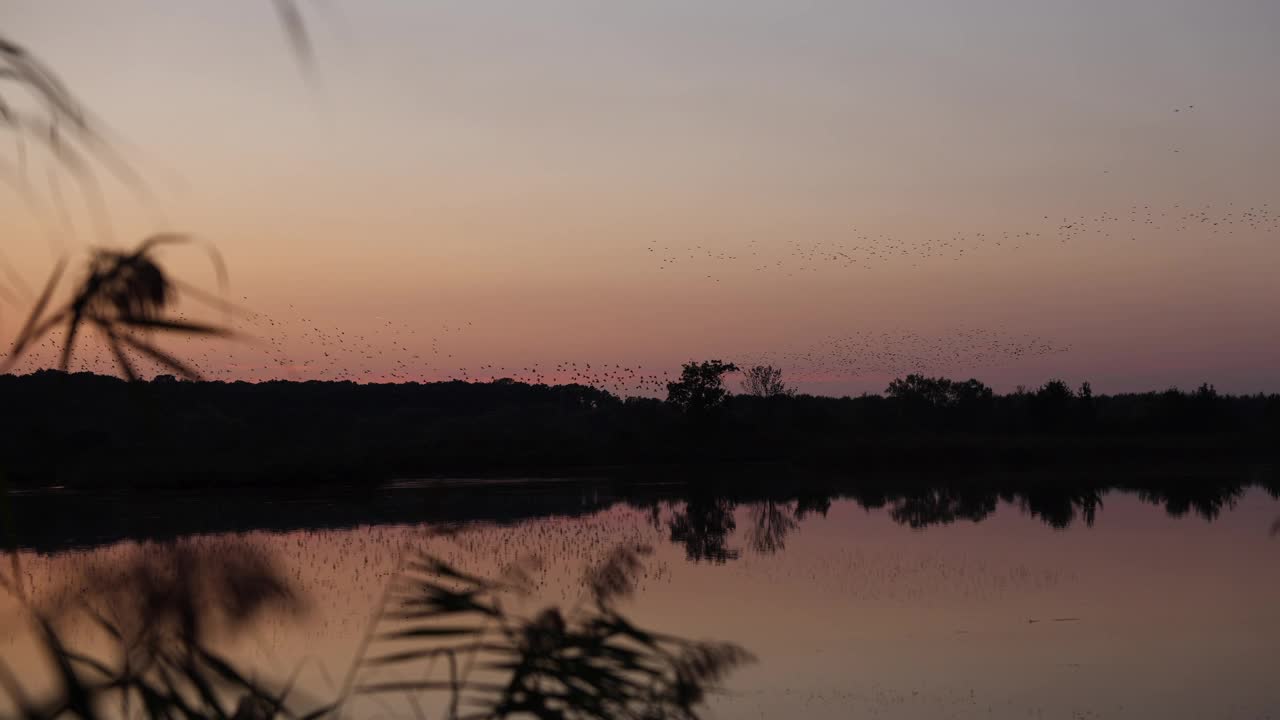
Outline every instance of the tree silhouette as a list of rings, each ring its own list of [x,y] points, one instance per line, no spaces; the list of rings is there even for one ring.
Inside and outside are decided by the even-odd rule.
[[[782,380],[782,370],[769,365],[757,365],[745,371],[745,376],[740,385],[746,394],[762,397],[791,396],[795,393],[794,389],[787,386]]]
[[[1071,417],[1070,409],[1075,405],[1076,396],[1067,383],[1059,379],[1052,379],[1039,388],[1031,398],[1031,407],[1034,420],[1039,428],[1053,430],[1060,429],[1069,424]]]
[[[693,414],[704,413],[719,406],[729,394],[724,387],[724,376],[729,373],[738,371],[738,367],[732,363],[726,363],[719,360],[712,360],[699,363],[692,361],[684,364],[680,380],[666,384],[668,392],[667,402],[686,413]]]

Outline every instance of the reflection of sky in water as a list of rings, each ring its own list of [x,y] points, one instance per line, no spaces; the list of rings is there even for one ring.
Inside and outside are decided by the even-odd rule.
[[[637,598],[626,606],[637,622],[688,637],[740,641],[761,661],[731,676],[726,693],[713,699],[714,717],[1041,717],[1259,717],[1280,707],[1272,666],[1280,630],[1274,607],[1280,607],[1280,540],[1268,536],[1278,503],[1253,489],[1212,523],[1194,515],[1175,519],[1131,496],[1110,495],[1092,528],[1079,524],[1056,531],[1004,504],[987,520],[913,530],[845,499],[793,523],[794,504],[741,506],[733,512],[726,562],[690,562],[685,547],[670,542],[673,507],[664,508],[655,521],[649,510],[618,506],[581,518],[545,518],[511,526],[471,525],[448,537],[430,537],[422,526],[367,526],[349,530],[246,533],[242,538],[272,555],[311,601],[304,620],[269,618],[232,650],[265,672],[282,678],[304,658],[317,659],[302,672],[302,685],[322,699],[340,679],[402,548],[423,547],[462,568],[489,574],[532,555],[543,561],[536,597],[523,602],[529,611],[549,602],[572,604],[582,593],[581,570],[619,542],[653,545]],[[114,564],[150,546],[123,542],[99,549],[22,557],[23,572],[36,597],[47,597],[92,567]],[[7,606],[2,625],[5,661],[23,673],[35,672],[29,648],[15,637],[20,626]],[[217,548],[218,538],[205,536],[191,542]]]

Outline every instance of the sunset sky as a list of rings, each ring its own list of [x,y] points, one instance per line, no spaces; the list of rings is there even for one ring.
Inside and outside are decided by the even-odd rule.
[[[231,269],[230,297],[259,316],[236,319],[249,343],[169,342],[216,378],[333,377],[422,380],[495,374],[562,379],[551,367],[571,362],[670,371],[691,357],[773,361],[807,390],[836,393],[882,390],[890,377],[915,371],[983,379],[1001,390],[1058,377],[1108,392],[1215,383],[1221,391],[1280,391],[1280,4],[1271,0],[943,0],[866,2],[785,0],[512,1],[340,0],[302,3],[316,55],[310,74],[298,62],[268,1],[3,0],[0,33],[44,59],[99,118],[148,189],[138,193],[101,171],[108,222],[97,222],[72,176],[39,156],[27,160],[37,207],[0,183],[0,252],[35,291],[59,254],[105,243],[128,245],[157,230],[188,231],[216,245]],[[192,284],[215,289],[207,256],[196,246],[163,255]],[[0,334],[11,339],[29,305],[0,306]],[[76,367],[93,369],[102,351],[87,344]],[[15,168],[12,137],[2,136],[0,161]],[[47,349],[24,362],[27,370],[52,361]],[[54,209],[61,191],[71,225]]]

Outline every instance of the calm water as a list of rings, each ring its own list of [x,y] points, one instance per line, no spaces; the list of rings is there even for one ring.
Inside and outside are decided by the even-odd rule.
[[[525,605],[572,604],[582,593],[581,570],[620,541],[653,547],[638,594],[625,608],[640,623],[684,636],[737,641],[758,656],[758,662],[735,673],[710,707],[717,718],[1280,718],[1280,503],[1260,487],[1245,488],[1209,504],[1114,491],[1069,503],[1070,517],[1048,511],[1033,498],[942,498],[933,493],[924,507],[893,498],[881,504],[853,497],[736,501],[713,496],[692,499],[651,494],[630,500],[592,489],[508,484],[492,495],[502,521],[476,518],[474,501],[458,511],[459,531],[447,538],[432,533],[441,523],[385,519],[382,508],[434,502],[415,488],[390,489],[367,502],[378,523],[360,524],[361,503],[312,501],[290,505],[294,517],[307,518],[314,508],[344,506],[354,514],[326,529],[286,528],[201,534],[183,542],[216,553],[236,539],[274,560],[306,597],[305,613],[270,617],[228,647],[266,677],[285,677],[305,659],[300,683],[313,697],[328,698],[343,675],[397,559],[406,548],[425,549],[470,570],[489,573],[529,555],[542,559],[538,594]],[[122,517],[113,536],[110,520],[86,537],[67,527],[65,547],[58,548],[57,531],[43,534],[42,547],[20,553],[28,590],[44,602],[76,591],[86,574],[158,548],[152,541],[121,540],[138,521]],[[12,603],[0,606],[0,643],[6,663],[37,686],[41,672],[19,613]],[[362,714],[399,714],[395,707],[368,706]],[[91,645],[88,632],[68,631]]]

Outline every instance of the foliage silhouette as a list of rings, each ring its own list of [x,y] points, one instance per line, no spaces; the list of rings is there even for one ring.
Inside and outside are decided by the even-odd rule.
[[[23,354],[27,347],[65,320],[66,332],[59,367],[68,368],[79,329],[85,321],[102,333],[122,373],[131,381],[138,377],[125,349],[131,350],[190,380],[200,377],[191,366],[135,332],[143,329],[227,336],[225,329],[162,316],[160,312],[172,301],[178,282],[163,269],[151,252],[161,245],[189,241],[186,237],[168,234],[145,238],[133,252],[104,249],[91,250],[86,278],[78,287],[67,307],[46,319],[41,318],[66,267],[66,259],[57,262],[1,371]],[[114,178],[145,195],[142,180],[113,147],[95,119],[55,72],[17,42],[0,35],[0,130],[13,135],[18,155],[16,165],[0,164],[0,174],[37,213],[41,204],[26,178],[29,143],[46,149],[60,169],[66,170],[76,180],[104,235],[109,235],[106,210],[95,168],[105,168]],[[296,0],[271,0],[297,59],[308,73],[312,68],[313,52],[303,12]],[[188,286],[187,293],[227,308],[224,301]],[[0,298],[15,302],[20,293],[0,282]],[[210,249],[222,286],[227,275],[218,254]],[[63,211],[56,173],[50,173],[55,203]],[[6,274],[15,277],[6,265]]]
[[[46,316],[45,311],[65,267],[65,262],[56,267],[14,343],[8,359],[8,365],[20,358],[30,345],[61,325],[65,326],[60,366],[64,371],[68,368],[79,332],[86,323],[102,333],[122,372],[128,380],[136,380],[139,376],[125,351],[131,349],[190,380],[200,380],[200,374],[185,362],[159,348],[142,333],[155,331],[226,337],[231,332],[219,327],[166,316],[165,311],[175,300],[177,288],[151,255],[159,246],[190,242],[188,237],[177,235],[156,235],[144,240],[132,253],[100,249],[93,251],[87,274],[65,306]],[[210,252],[220,280],[225,285],[225,270],[216,252]]]
[[[886,468],[1007,467],[1140,461],[1166,463],[1253,458],[1263,463],[1280,449],[1280,396],[1171,393],[1079,396],[1052,404],[1037,403],[1035,393],[971,394],[977,400],[936,405],[901,396],[817,397],[726,396],[714,412],[692,416],[656,399],[618,397],[592,387],[460,382],[363,385],[347,382],[151,382],[128,385],[109,377],[43,371],[24,376],[0,375],[0,388],[9,411],[0,415],[0,446],[14,484],[231,484],[356,482],[447,473],[583,471],[601,466],[781,462],[853,472]]]
[[[722,404],[729,393],[724,387],[724,375],[739,371],[736,365],[718,360],[699,362],[691,361],[683,365],[681,379],[667,384],[667,402],[684,413],[694,415],[704,415]]]
[[[17,155],[13,164],[0,165],[4,178],[34,210],[42,206],[26,177],[32,146],[45,150],[59,167],[68,171],[78,180],[88,202],[102,221],[105,210],[94,168],[103,168],[115,178],[136,189],[141,189],[141,182],[130,166],[115,151],[97,122],[77,97],[62,81],[54,71],[17,42],[0,35],[0,132],[6,132],[13,137]]]
[[[959,382],[944,378],[930,378],[917,374],[912,374],[903,378],[892,380],[886,391],[886,396],[895,403],[900,417],[919,422],[922,418],[929,427],[971,422],[989,411],[994,399],[994,393],[989,387],[975,379]]]
[[[338,698],[303,711],[291,697],[298,670],[278,689],[250,680],[250,673],[210,647],[212,626],[232,635],[250,631],[250,619],[282,603],[294,611],[299,598],[282,574],[247,547],[177,547],[106,577],[92,576],[76,580],[89,594],[72,602],[75,613],[87,619],[112,641],[112,657],[95,657],[68,646],[48,611],[28,606],[38,642],[56,672],[57,686],[49,698],[35,699],[1,660],[0,683],[25,720],[63,717],[232,718],[249,720],[337,718],[352,697],[390,693],[405,696],[416,709],[429,695],[442,694],[449,720],[523,717],[581,719],[697,719],[706,696],[732,670],[753,658],[734,644],[692,641],[637,627],[617,609],[617,602],[632,592],[644,548],[617,548],[587,573],[590,597],[567,611],[551,606],[526,619],[504,605],[506,595],[528,593],[530,578],[523,567],[494,580],[473,576],[426,554],[414,554],[390,582],[384,604],[370,626]],[[447,666],[448,680],[384,681],[379,677],[385,670],[419,665],[440,658]],[[143,599],[139,605],[118,602],[133,596]],[[109,618],[112,614],[129,616],[123,624]],[[246,554],[259,562],[236,560]]]
[[[504,602],[504,596],[529,594],[528,568],[513,568],[497,580],[470,575],[429,556],[417,556],[408,563],[391,587],[392,604],[376,617],[368,643],[356,662],[355,677],[390,667],[417,667],[424,661],[444,660],[448,678],[405,682],[356,681],[356,694],[444,691],[449,693],[448,718],[499,718],[514,717],[603,719],[616,718],[695,718],[707,692],[733,668],[751,660],[748,652],[733,644],[695,642],[639,628],[617,611],[616,602],[631,593],[646,548],[619,547],[586,573],[589,601],[579,601],[570,611],[550,606],[527,618],[515,615]],[[406,640],[413,642],[409,650],[401,647]]]
[[[782,370],[769,365],[757,365],[746,370],[741,385],[745,394],[761,397],[794,396],[795,390],[782,381]]]
[[[249,547],[238,543],[226,543],[201,550],[178,543],[159,554],[111,572],[77,579],[53,609],[26,606],[39,646],[54,669],[57,683],[51,697],[35,700],[5,664],[0,660],[0,680],[21,717],[30,720],[71,716],[81,717],[216,718],[244,717],[248,709],[254,717],[301,718],[287,708],[293,680],[275,692],[256,682],[208,644],[214,632],[244,633],[258,615],[274,610],[297,611],[300,598],[282,574]],[[59,629],[59,620],[71,615],[87,621],[111,642],[112,657],[95,657],[69,646]]]
[[[61,589],[49,593],[53,599],[42,610],[42,614],[55,622],[63,614],[81,608],[111,619],[116,631],[128,636],[131,643],[163,643],[189,639],[204,644],[220,636],[242,633],[264,614],[299,616],[307,610],[304,598],[282,573],[274,559],[247,542],[233,540],[199,543],[178,539],[109,567],[91,566]]]

